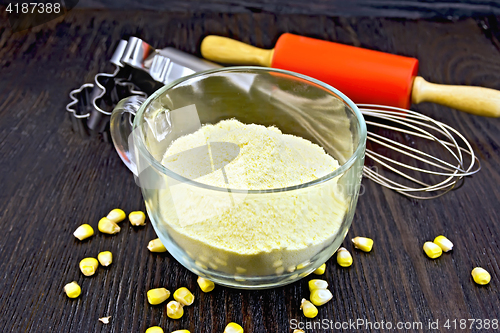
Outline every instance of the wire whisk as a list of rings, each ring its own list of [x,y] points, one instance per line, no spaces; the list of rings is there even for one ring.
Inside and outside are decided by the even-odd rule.
[[[365,164],[363,171],[364,176],[381,185],[409,197],[419,199],[430,199],[438,197],[457,187],[459,182],[463,181],[464,177],[472,175],[480,170],[480,164],[469,142],[455,129],[448,125],[417,112],[394,107],[366,104],[357,104],[365,118],[369,130],[367,136],[367,141],[366,157],[381,166],[370,167]],[[436,146],[443,151],[443,156],[437,157],[421,149],[415,147],[418,140],[425,143],[426,150],[436,150]],[[376,151],[369,146],[378,147],[382,153]],[[403,155],[411,158],[404,161]],[[448,156],[447,160],[444,154]]]

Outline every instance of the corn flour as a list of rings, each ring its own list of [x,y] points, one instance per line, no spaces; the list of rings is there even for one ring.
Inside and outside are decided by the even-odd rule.
[[[283,191],[249,193],[248,190],[266,190],[283,188],[306,183],[322,177],[338,168],[340,164],[319,146],[303,138],[282,133],[278,128],[242,123],[233,119],[201,127],[197,132],[176,139],[165,153],[162,163],[174,172],[199,183],[217,187],[218,191],[171,179],[168,180],[168,189],[160,190],[158,196],[162,225],[171,237],[193,260],[198,267],[205,269],[210,268],[243,279],[247,276],[281,274],[294,271],[298,265],[303,264],[332,242],[340,227],[347,209],[347,201],[339,189],[336,178],[310,186]],[[182,158],[182,154],[192,151],[196,158]]]

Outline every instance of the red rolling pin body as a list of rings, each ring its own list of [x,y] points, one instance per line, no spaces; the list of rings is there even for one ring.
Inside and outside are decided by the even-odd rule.
[[[281,35],[276,44],[272,61],[272,67],[293,71],[316,78],[336,88],[356,103],[365,103],[396,106],[403,108],[409,108],[413,82],[418,70],[418,59],[396,55],[310,38],[286,33]]]

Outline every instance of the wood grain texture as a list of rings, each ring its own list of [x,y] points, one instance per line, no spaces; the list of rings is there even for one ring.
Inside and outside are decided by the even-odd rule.
[[[208,1],[198,0],[171,0],[167,1],[149,0],[140,1],[128,0],[80,0],[78,6],[82,8],[120,9],[153,10],[182,12],[229,13],[258,13],[287,14],[320,15],[362,17],[430,18],[454,18],[475,16],[494,15],[500,14],[500,5],[497,1],[479,0],[348,0],[318,0],[312,1],[290,0],[255,0],[251,1],[235,0],[212,0]]]
[[[183,328],[196,332],[221,332],[229,321],[241,322],[246,332],[291,332],[290,320],[306,321],[299,309],[300,299],[308,297],[307,278],[285,287],[262,291],[243,291],[220,287],[208,294],[201,293],[196,284],[196,276],[185,269],[168,254],[152,254],[145,247],[155,236],[152,227],[134,228],[124,222],[121,233],[114,236],[97,235],[81,243],[71,235],[78,224],[88,223],[96,228],[98,220],[112,208],[120,207],[128,212],[145,208],[139,188],[111,146],[93,139],[82,139],[74,134],[64,109],[71,89],[91,80],[98,71],[110,71],[109,59],[118,40],[124,36],[136,35],[157,47],[171,46],[198,55],[201,39],[210,33],[228,36],[260,47],[271,48],[281,33],[290,32],[419,58],[420,75],[432,82],[448,84],[471,84],[500,89],[500,61],[498,43],[498,17],[442,22],[298,15],[276,15],[268,13],[182,13],[143,11],[96,11],[75,9],[64,17],[28,31],[11,34],[5,16],[0,19],[0,183],[2,187],[0,194],[0,327],[2,332],[143,332],[151,325],[160,325],[168,332]],[[452,319],[500,319],[500,243],[499,204],[500,200],[500,119],[480,118],[432,104],[422,104],[415,109],[457,128],[468,138],[483,164],[481,172],[465,182],[462,188],[433,201],[410,200],[365,180],[353,223],[344,245],[353,253],[354,265],[346,270],[329,260],[324,278],[329,282],[335,298],[320,309],[317,318],[341,322],[363,319],[373,322],[422,322],[424,328],[404,331],[433,332],[425,328],[429,321]],[[146,290],[164,285],[171,290],[184,285],[195,292],[196,300],[179,321],[167,318],[165,305],[151,306],[147,303]],[[78,261],[104,250],[112,250],[115,262],[107,269],[100,268],[95,276],[86,279],[78,270]],[[453,251],[436,260],[426,258],[422,250],[422,244],[440,234],[448,236],[456,245]],[[375,239],[374,249],[370,254],[354,250],[348,239],[360,235]],[[476,266],[482,266],[492,274],[492,284],[482,287],[474,284],[469,272]],[[83,287],[79,299],[69,300],[62,291],[63,285],[75,280]],[[97,321],[102,316],[112,316],[108,326]],[[360,328],[342,330],[346,332],[381,331]],[[331,332],[325,328],[306,332]],[[477,333],[485,330],[467,329]]]

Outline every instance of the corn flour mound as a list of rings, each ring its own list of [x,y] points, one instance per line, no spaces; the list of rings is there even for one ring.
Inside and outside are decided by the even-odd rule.
[[[160,208],[160,228],[164,228],[177,245],[184,249],[199,268],[218,270],[242,279],[246,276],[281,274],[294,271],[298,265],[303,264],[331,243],[339,229],[347,209],[347,201],[339,189],[336,178],[311,186],[269,193],[248,193],[247,190],[261,190],[278,189],[306,183],[327,175],[339,167],[339,163],[319,146],[303,138],[282,133],[278,128],[252,124],[246,124],[233,119],[205,126],[193,133],[176,139],[166,151],[162,163],[179,174],[199,183],[217,187],[218,190],[208,189],[185,182],[170,181],[167,189],[159,190],[158,201]],[[191,151],[203,155],[203,148],[208,152],[207,157],[196,160],[178,158],[185,152]],[[227,148],[210,149],[216,143],[228,143]]]

